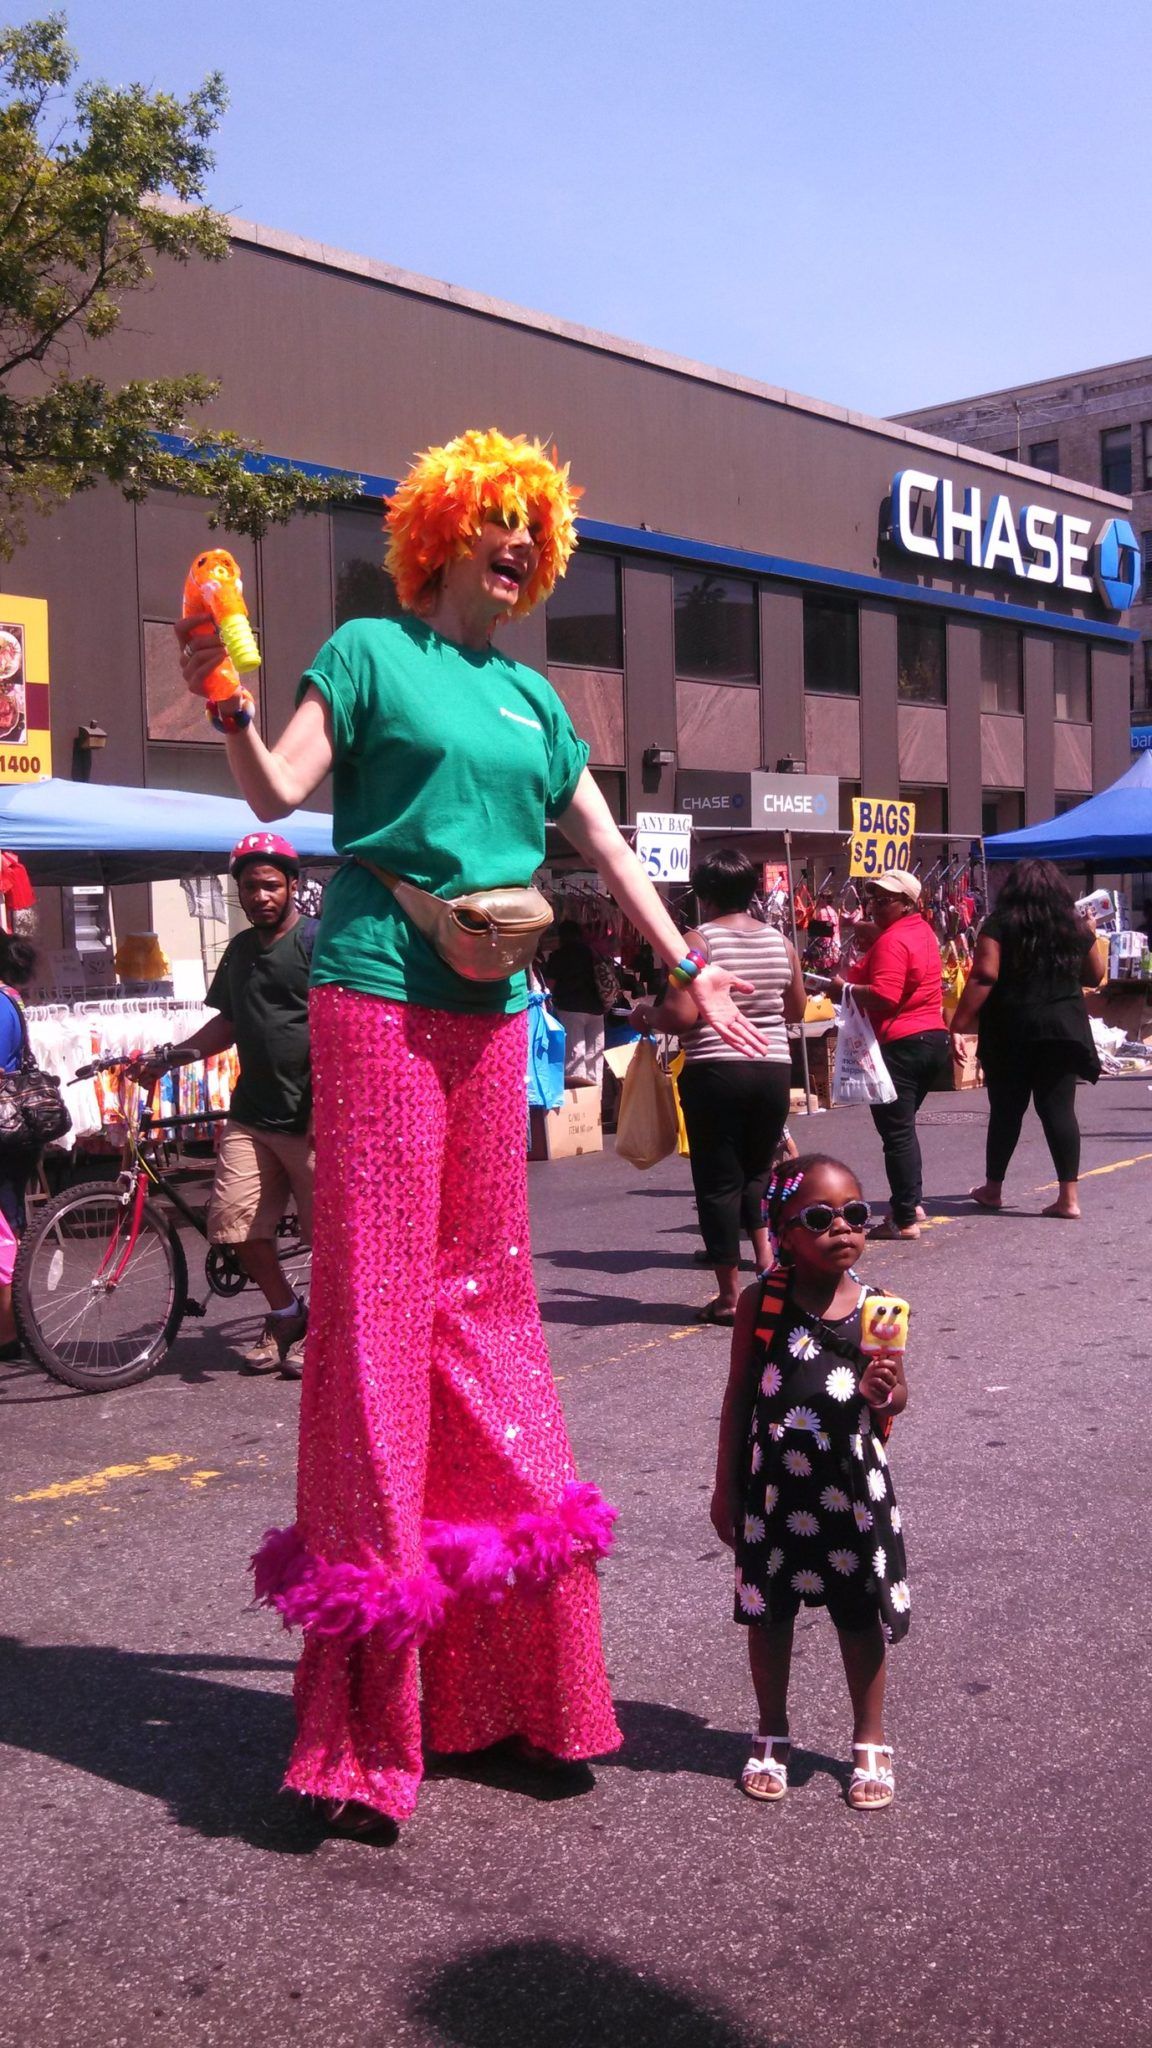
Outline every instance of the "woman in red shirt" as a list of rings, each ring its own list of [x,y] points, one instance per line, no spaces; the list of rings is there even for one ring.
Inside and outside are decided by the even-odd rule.
[[[872,1106],[871,1114],[881,1137],[891,1197],[890,1218],[871,1234],[883,1238],[918,1239],[922,1191],[922,1162],[915,1117],[926,1095],[947,1063],[948,1036],[942,1009],[941,957],[935,934],[918,912],[921,884],[909,871],[896,869],[866,886],[865,899],[876,936],[863,957],[832,982],[834,993],[850,982],[855,998],[873,1023],[896,1094],[894,1103]]]

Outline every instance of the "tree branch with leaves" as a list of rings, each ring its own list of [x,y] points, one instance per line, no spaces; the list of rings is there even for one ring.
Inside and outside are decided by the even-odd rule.
[[[77,58],[67,40],[65,16],[54,15],[0,32],[0,558],[7,559],[26,538],[25,512],[46,512],[104,480],[139,502],[155,487],[172,488],[210,501],[210,521],[256,538],[299,510],[320,507],[355,490],[346,478],[312,476],[284,462],[258,472],[244,463],[252,445],[232,433],[210,433],[191,419],[218,394],[218,382],[196,374],[110,385],[97,375],[72,373],[74,361],[117,330],[126,298],[151,284],[154,260],[219,262],[231,252],[227,221],[203,200],[213,158],[209,144],[228,103],[223,78],[215,72],[185,99],[137,85],[76,84]]]

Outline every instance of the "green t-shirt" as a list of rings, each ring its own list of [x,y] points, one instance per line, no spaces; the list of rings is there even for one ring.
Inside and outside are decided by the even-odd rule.
[[[269,945],[251,928],[231,939],[216,969],[205,1001],[233,1025],[241,1073],[229,1107],[232,1120],[247,1127],[287,1133],[303,1133],[310,1123],[312,1102],[308,1008],[309,973],[317,928],[316,920],[303,916]]]
[[[399,621],[365,619],[348,622],[322,647],[299,686],[315,685],[330,708],[334,751],[334,844],[342,855],[362,852],[382,866],[442,897],[500,886],[526,886],[545,856],[545,823],[567,808],[589,755],[558,696],[544,677],[491,648],[479,652],[456,646],[414,618]],[[525,975],[486,984],[465,981],[443,962],[423,934],[405,917],[386,886],[354,860],[341,867],[326,890],[312,980],[428,1007],[475,1012],[516,1012],[528,1003]]]

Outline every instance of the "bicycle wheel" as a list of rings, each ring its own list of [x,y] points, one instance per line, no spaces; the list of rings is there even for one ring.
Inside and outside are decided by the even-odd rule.
[[[20,1334],[39,1364],[60,1380],[83,1391],[103,1391],[130,1385],[153,1373],[165,1357],[180,1324],[187,1297],[187,1270],[183,1247],[167,1220],[146,1202],[141,1215],[138,1236],[125,1263],[124,1252],[130,1237],[132,1205],[120,1200],[114,1187],[69,1188],[47,1205],[31,1225],[20,1246],[13,1278],[13,1305]]]

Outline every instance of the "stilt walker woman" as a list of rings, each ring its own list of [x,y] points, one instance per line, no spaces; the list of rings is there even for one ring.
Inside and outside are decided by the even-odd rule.
[[[297,1734],[285,1782],[324,1801],[332,1825],[355,1832],[406,1819],[415,1807],[425,1751],[472,1751],[511,1738],[557,1759],[587,1759],[619,1745],[600,1644],[596,1561],[610,1549],[614,1510],[576,1472],[550,1370],[530,1266],[525,1163],[526,986],[522,972],[483,982],[462,977],[397,900],[397,877],[437,896],[527,885],[544,856],[546,820],[555,820],[725,1039],[755,1057],[763,1042],[732,1000],[733,977],[684,954],[677,929],[612,820],[562,703],[545,679],[497,650],[493,629],[548,596],[575,547],[574,489],[541,445],[493,431],[468,433],[421,456],[388,505],[388,558],[405,619],[349,621],[324,645],[301,681],[294,718],[271,749],[258,737],[248,694],[210,708],[241,792],[264,821],[284,815],[333,773],[335,846],[349,858],[328,888],[314,958],[311,1020],[317,1151],[313,1296],[303,1382],[297,1522],[267,1535],[255,1560],[258,1595],[306,1633],[296,1684]],[[178,629],[187,686],[198,695],[222,650],[189,620]]]

